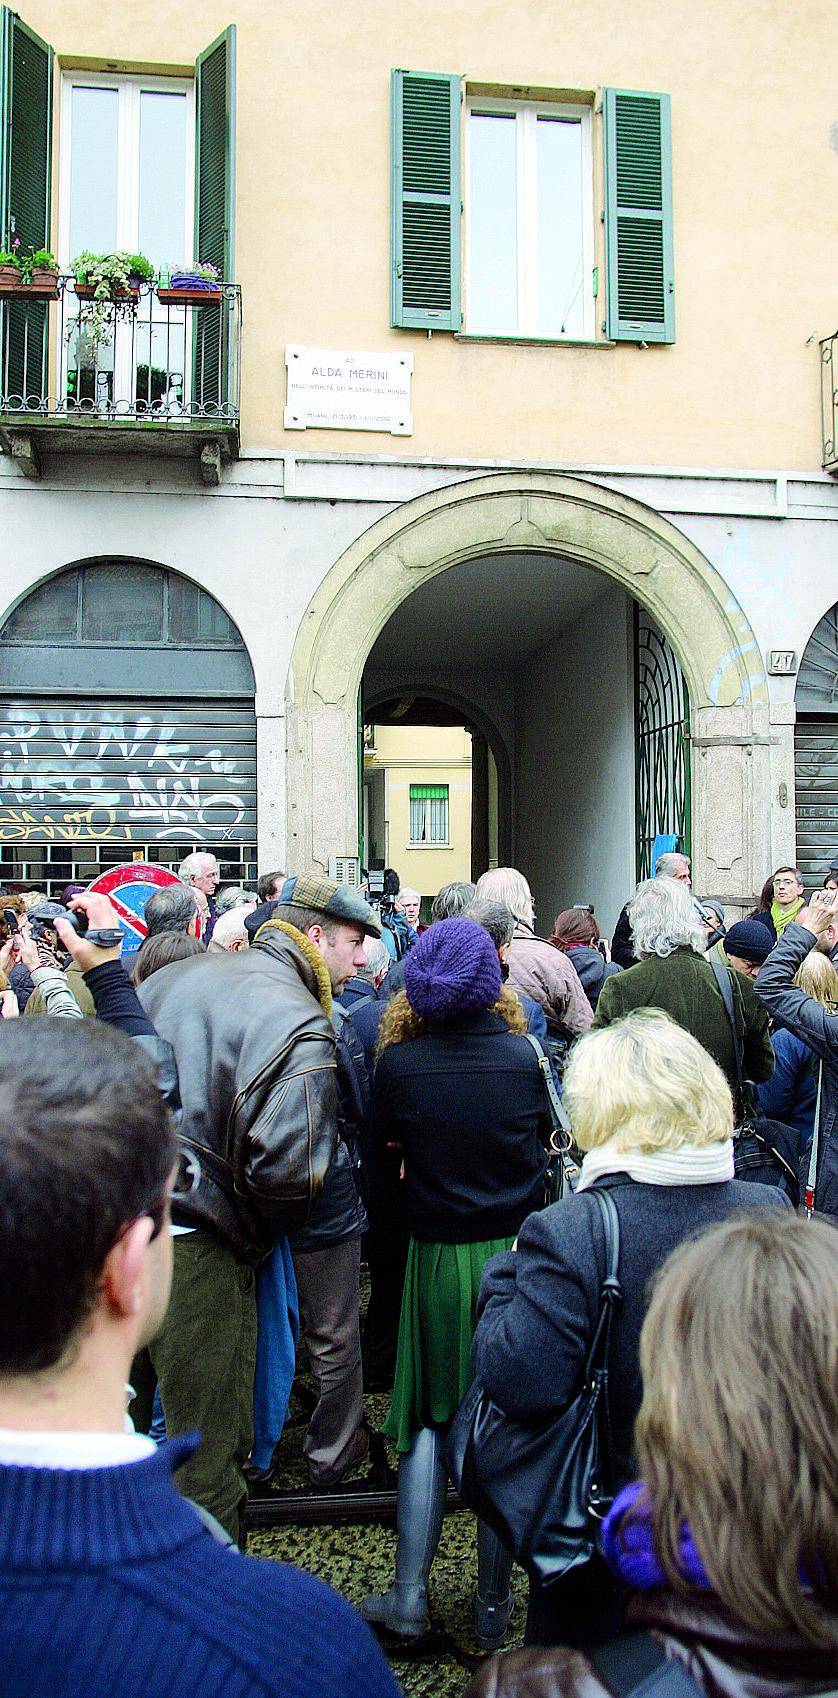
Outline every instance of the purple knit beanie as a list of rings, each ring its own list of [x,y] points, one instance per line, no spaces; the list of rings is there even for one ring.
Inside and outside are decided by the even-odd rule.
[[[429,1022],[444,1023],[459,1016],[491,1008],[500,996],[502,980],[497,952],[484,928],[471,919],[453,918],[433,923],[405,957],[404,980],[408,999],[415,1013]]]

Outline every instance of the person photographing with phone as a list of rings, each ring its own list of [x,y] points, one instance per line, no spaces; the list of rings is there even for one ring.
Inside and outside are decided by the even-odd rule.
[[[771,1016],[807,1045],[818,1059],[815,1117],[813,1135],[801,1157],[800,1193],[805,1211],[823,1213],[838,1220],[838,1008],[828,1009],[793,983],[796,973],[813,947],[829,955],[835,947],[838,928],[838,890],[825,890],[814,893],[809,901],[785,927],[780,938],[763,965],[755,981],[756,994]]]

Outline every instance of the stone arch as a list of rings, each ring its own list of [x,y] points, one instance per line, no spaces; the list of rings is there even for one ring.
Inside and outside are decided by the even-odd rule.
[[[576,561],[613,579],[650,611],[671,642],[686,676],[693,707],[695,851],[698,877],[706,889],[745,899],[753,888],[756,871],[770,855],[770,794],[767,680],[759,647],[745,613],[715,567],[674,524],[637,500],[584,479],[545,471],[497,473],[444,486],[397,507],[352,543],[327,574],[313,596],[296,636],[288,682],[288,864],[325,867],[329,854],[353,849],[357,823],[357,698],[366,657],[393,611],[421,582],[464,561],[488,554],[534,551]]]

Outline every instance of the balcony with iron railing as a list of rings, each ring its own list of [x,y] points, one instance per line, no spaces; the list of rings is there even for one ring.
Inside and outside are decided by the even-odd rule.
[[[821,358],[822,459],[823,469],[838,476],[838,330],[833,335],[820,342]]]
[[[237,456],[239,440],[242,306],[240,286],[225,282],[204,293],[142,283],[114,300],[100,302],[69,273],[57,273],[0,291],[0,444],[28,476],[39,476],[44,455],[72,452],[142,452],[197,458],[205,482],[218,482],[222,462]]]

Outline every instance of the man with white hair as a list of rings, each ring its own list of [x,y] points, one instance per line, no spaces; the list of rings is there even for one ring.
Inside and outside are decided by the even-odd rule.
[[[611,959],[621,967],[628,968],[637,964],[638,958],[633,945],[632,932],[629,917],[629,903],[621,911],[611,942]],[[655,867],[654,876],[672,879],[683,885],[688,891],[691,887],[691,877],[690,858],[683,853],[671,851],[662,853],[658,858]]]
[[[244,921],[252,909],[241,905],[218,916],[208,948],[212,952],[227,952],[236,953],[249,947],[249,940]]]
[[[201,892],[206,900],[208,911],[208,919],[202,934],[205,942],[209,943],[217,917],[214,899],[215,891],[220,880],[220,873],[217,860],[213,853],[201,850],[190,853],[178,866],[178,875],[183,883],[195,891]]]
[[[640,1006],[661,1009],[702,1044],[725,1074],[736,1100],[737,1072],[733,1038],[722,994],[711,966],[706,957],[707,932],[686,881],[659,874],[641,883],[627,908],[639,964],[607,980],[602,987],[593,1024],[604,1028]],[[728,966],[735,1023],[742,1052],[744,1077],[758,1084],[775,1070],[767,1013],[758,1002],[750,978]],[[736,1104],[737,1119],[742,1113],[742,1103]]]
[[[591,1025],[592,1009],[578,976],[568,957],[534,932],[535,914],[531,890],[522,873],[514,867],[494,868],[481,875],[476,886],[476,898],[501,903],[514,915],[515,923],[509,958],[509,985],[521,996],[527,996],[541,1006],[545,1014],[549,1039],[571,1040],[584,1034]]]

